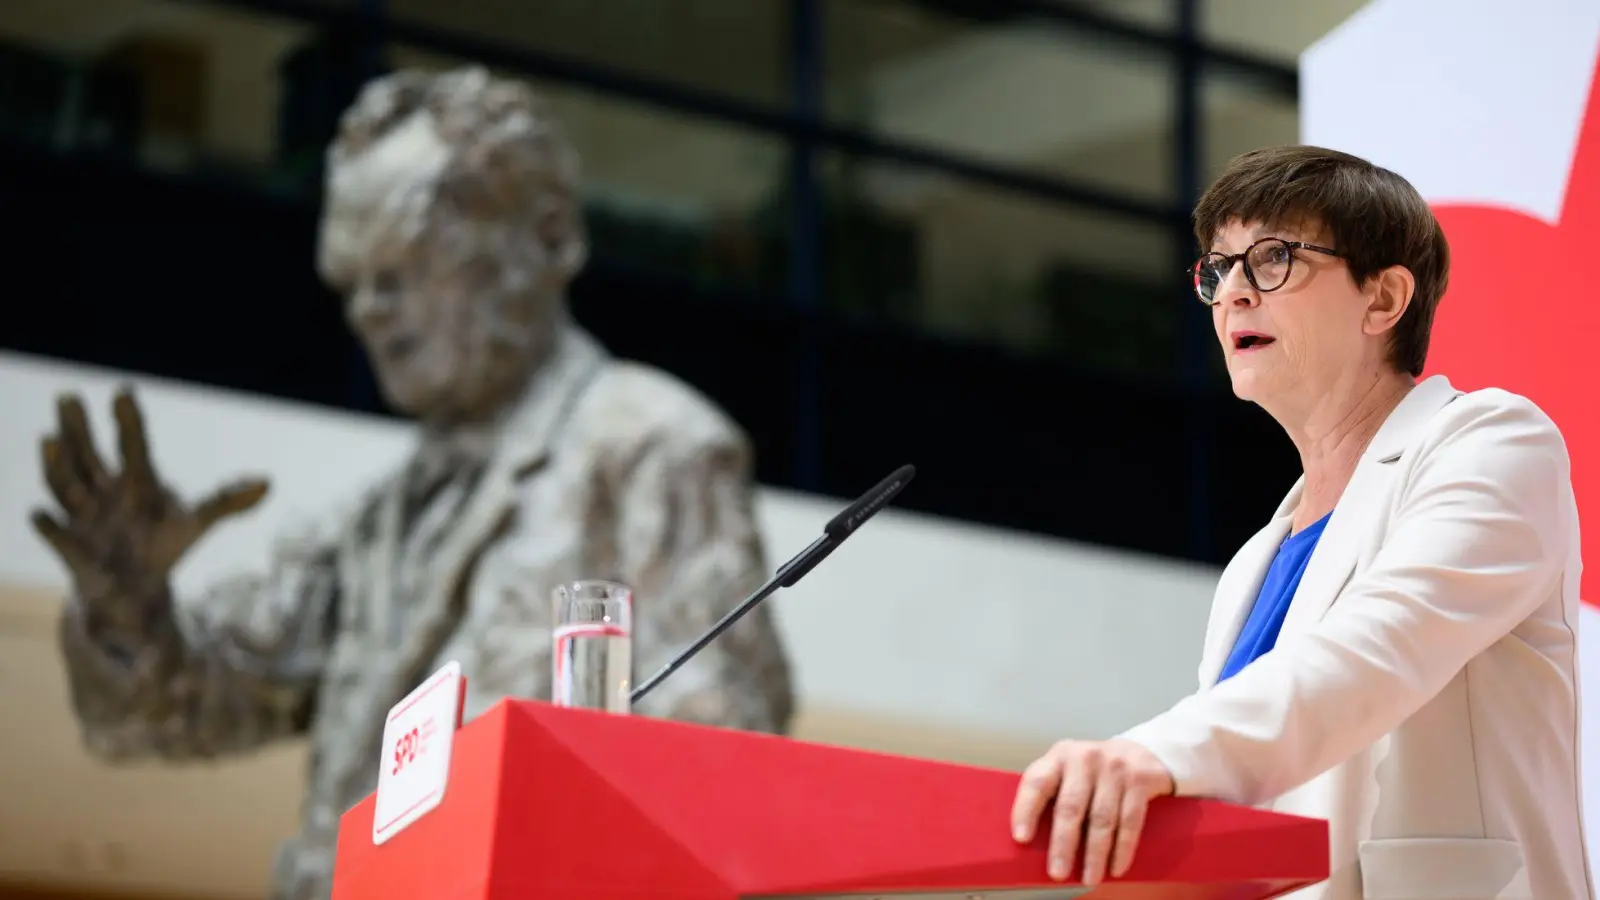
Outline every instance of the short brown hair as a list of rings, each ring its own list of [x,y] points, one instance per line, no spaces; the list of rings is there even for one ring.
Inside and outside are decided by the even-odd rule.
[[[1425,201],[1410,183],[1399,175],[1354,155],[1314,146],[1286,145],[1252,151],[1234,158],[1200,200],[1194,212],[1194,231],[1203,251],[1209,250],[1217,234],[1232,221],[1276,227],[1321,226],[1359,285],[1389,266],[1400,265],[1409,270],[1416,281],[1410,305],[1393,331],[1388,360],[1397,368],[1417,377],[1423,372],[1435,311],[1449,281],[1449,248],[1442,229]]]

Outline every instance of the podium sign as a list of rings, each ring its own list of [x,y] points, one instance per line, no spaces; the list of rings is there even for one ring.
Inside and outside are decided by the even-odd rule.
[[[459,727],[466,685],[458,662],[452,660],[394,707],[387,718],[382,741],[383,752],[374,799],[373,842],[380,845],[440,804],[447,788],[453,733]]]
[[[1046,834],[1024,847],[1013,842],[1007,828],[1017,773],[834,747],[751,733],[507,699],[457,731],[450,761],[449,789],[437,807],[379,846],[373,842],[374,801],[369,797],[344,814],[339,834],[332,900],[391,900],[403,896],[445,900],[712,900],[847,897],[1031,899],[1058,898],[1254,900],[1273,897],[1327,878],[1329,865],[1327,823],[1208,801],[1166,798],[1152,805],[1141,846],[1128,876],[1090,891],[1045,878]]]

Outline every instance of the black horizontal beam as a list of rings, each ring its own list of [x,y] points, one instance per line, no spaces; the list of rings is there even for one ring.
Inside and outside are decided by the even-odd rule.
[[[372,20],[358,12],[308,0],[185,0],[189,2],[235,7],[331,27],[367,26],[379,30],[386,42],[404,44],[545,80],[578,86],[643,104],[738,125],[791,140],[809,139],[823,148],[939,172],[994,188],[1174,227],[1185,227],[1189,210],[1179,204],[1147,201],[1078,180],[1047,176],[1016,167],[998,166],[923,145],[883,138],[868,132],[799,116],[786,109],[775,108],[582,61],[393,18]],[[1122,34],[1133,27],[1110,20],[1104,26]],[[1178,46],[1174,38],[1162,46]]]

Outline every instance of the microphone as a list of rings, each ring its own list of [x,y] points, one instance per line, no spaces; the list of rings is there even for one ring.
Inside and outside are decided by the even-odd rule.
[[[649,678],[630,693],[630,705],[637,703],[671,674],[758,604],[779,589],[791,587],[901,492],[915,476],[915,467],[908,464],[897,469],[826,524],[823,535],[779,568],[772,578],[714,624],[709,629]]]

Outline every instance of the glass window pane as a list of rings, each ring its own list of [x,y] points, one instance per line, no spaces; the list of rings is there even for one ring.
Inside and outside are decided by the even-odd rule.
[[[65,149],[80,148],[133,154],[147,164],[175,170],[263,173],[280,165],[280,112],[286,100],[279,68],[291,54],[315,41],[316,31],[301,23],[213,5],[156,0],[54,0],[10,5],[0,20],[0,65],[7,73],[7,88],[0,100],[0,122],[10,132],[45,139]]]
[[[635,75],[766,104],[785,102],[788,92],[787,65],[788,3],[771,0],[467,0],[388,0],[389,13],[396,19],[458,33],[518,49],[604,66]]]
[[[1100,35],[1081,32],[1051,21],[1018,19],[981,24],[890,0],[824,0],[827,13],[826,105],[830,117],[884,137],[1050,176],[1073,179],[1147,199],[1164,200],[1172,193],[1174,108],[1170,59],[1164,54]]]
[[[787,220],[776,214],[787,169],[787,146],[769,135],[624,100],[584,89],[523,77],[548,103],[566,130],[580,158],[592,258],[596,263],[631,267],[717,286],[772,292],[781,289],[786,272],[780,237]],[[389,57],[395,68],[450,69],[467,63],[415,48],[395,47]]]
[[[1247,78],[1237,77],[1218,71],[1207,73],[1201,84],[1202,136],[1203,143],[1201,165],[1202,189],[1218,176],[1232,158],[1239,154],[1270,145],[1296,143],[1299,139],[1298,105],[1295,100],[1264,89]]]
[[[1229,49],[1247,52],[1293,66],[1303,51],[1366,4],[1369,0],[1320,0],[1296,3],[1255,0],[1201,0],[1200,34],[1204,41]]]
[[[1176,261],[1176,227],[1045,201],[922,170],[841,155],[826,157],[823,292],[829,307],[842,314],[880,318],[948,337],[994,342],[1022,354],[1055,358],[1099,369],[1165,377],[1178,374],[1177,323],[1188,286]]]

